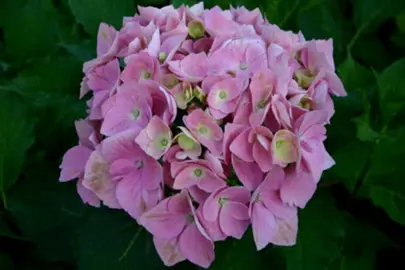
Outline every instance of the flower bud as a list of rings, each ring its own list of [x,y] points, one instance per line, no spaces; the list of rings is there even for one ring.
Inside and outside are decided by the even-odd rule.
[[[191,21],[188,25],[188,32],[191,37],[195,39],[198,39],[204,36],[205,32],[204,25],[199,21]]]

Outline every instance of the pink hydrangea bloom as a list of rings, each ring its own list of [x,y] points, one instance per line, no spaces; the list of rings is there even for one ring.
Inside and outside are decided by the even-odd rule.
[[[304,208],[315,193],[323,171],[334,165],[334,160],[325,150],[326,128],[334,114],[333,96],[345,96],[346,92],[335,70],[332,40],[306,40],[302,34],[283,30],[267,21],[258,9],[250,10],[240,7],[223,10],[217,6],[207,10],[201,2],[191,7],[138,7],[139,14],[123,18],[123,26],[118,30],[104,23],[100,24],[97,39],[97,57],[83,64],[84,76],[80,86],[80,99],[88,94],[86,119],[75,122],[79,142],[65,153],[61,163],[60,182],[77,179],[77,191],[83,202],[96,207],[103,205],[124,211],[153,235],[153,243],[163,263],[169,267],[187,259],[200,267],[209,268],[214,259],[215,242],[225,240],[230,237],[240,239],[251,224],[257,249],[261,250],[270,243],[281,246],[295,245],[298,229],[297,208]]]
[[[190,203],[185,191],[164,200],[148,212],[141,216],[139,223],[155,236],[154,240],[157,250],[165,265],[170,266],[182,260],[187,259],[201,267],[208,268],[214,258],[214,246],[211,240],[206,238],[207,234],[199,222],[192,205]]]
[[[252,196],[250,207],[250,215],[252,223],[253,234],[257,249],[260,250],[264,248],[268,243],[285,246],[290,246],[295,244],[298,227],[297,209],[287,205],[282,202],[279,195],[280,186],[285,176],[283,171],[280,167],[276,167],[269,171],[264,181],[261,184],[255,191]]]

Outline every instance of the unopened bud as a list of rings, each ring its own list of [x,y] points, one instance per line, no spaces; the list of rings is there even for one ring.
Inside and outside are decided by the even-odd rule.
[[[191,21],[188,25],[188,32],[191,37],[195,39],[198,39],[204,36],[205,32],[204,25],[199,21]]]

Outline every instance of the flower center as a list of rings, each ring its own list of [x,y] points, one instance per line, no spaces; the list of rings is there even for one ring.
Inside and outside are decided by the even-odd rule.
[[[194,220],[194,218],[192,214],[190,213],[189,213],[185,215],[185,217],[187,221],[187,222],[192,223]]]
[[[190,150],[194,148],[195,142],[190,138],[184,134],[181,134],[178,138],[178,143],[181,149],[182,148],[184,150]]]
[[[303,96],[298,104],[298,106],[302,108],[307,110],[311,110],[312,106],[312,101],[309,97],[305,96]]]
[[[165,138],[160,141],[160,142],[162,146],[167,146],[168,144],[168,140]]]
[[[239,67],[240,69],[241,70],[245,70],[249,67],[248,66],[246,63],[242,63],[242,65],[241,63]]]
[[[258,104],[257,107],[260,109],[264,109],[266,107],[267,103],[265,100],[261,100]]]
[[[198,39],[204,36],[205,32],[204,26],[201,22],[197,21],[191,21],[188,25],[188,32],[191,37],[195,39]]]
[[[208,133],[208,128],[206,126],[202,125],[199,127],[198,126],[198,131],[200,134],[204,134]]]
[[[138,117],[139,117],[141,113],[139,109],[137,108],[135,108],[132,112],[132,116],[135,121]]]
[[[150,79],[151,77],[151,73],[146,71],[142,71],[141,74],[141,76],[145,79]]]
[[[224,206],[225,202],[226,204],[227,198],[220,197],[218,200],[218,202],[220,206]]]
[[[201,169],[199,168],[198,168],[193,171],[193,172],[196,177],[198,177],[202,176],[202,172],[203,173]]]
[[[160,52],[159,51],[158,58],[161,64],[162,63],[166,60],[167,57],[167,53],[165,52]]]
[[[141,169],[143,166],[143,161],[142,160],[139,160],[135,161],[135,166],[137,169]]]
[[[228,95],[226,91],[224,90],[220,90],[218,94],[219,98],[222,100],[226,99]]]

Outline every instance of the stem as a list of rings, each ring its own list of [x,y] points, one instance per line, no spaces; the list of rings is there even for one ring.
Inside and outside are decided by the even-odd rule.
[[[8,205],[5,192],[4,191],[3,189],[1,192],[1,194],[3,203],[5,210],[8,210]]]
[[[132,239],[131,240],[126,249],[119,259],[119,262],[121,262],[127,255],[130,250],[134,244],[136,240],[139,236],[141,232],[143,229],[143,227],[139,227],[139,228]]]

